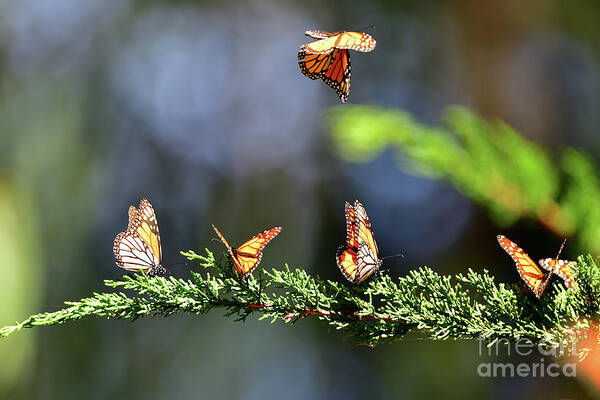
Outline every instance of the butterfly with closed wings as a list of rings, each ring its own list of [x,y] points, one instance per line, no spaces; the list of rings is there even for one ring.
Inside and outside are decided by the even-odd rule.
[[[339,247],[336,254],[336,262],[342,273],[350,282],[358,284],[365,280],[380,268],[382,261],[378,255],[378,249],[374,237],[369,218],[363,205],[356,199],[353,206],[348,202],[345,203],[346,232],[346,244]]]
[[[351,69],[349,49],[364,52],[370,52],[376,47],[376,41],[371,35],[364,33],[343,31],[332,33],[319,30],[310,30],[305,32],[305,35],[318,40],[314,42],[303,45],[298,53],[299,66],[302,73],[310,79],[321,79],[337,93],[343,103],[348,100],[350,88]]]
[[[114,240],[113,251],[116,261],[117,266],[127,271],[134,272],[143,272],[151,276],[164,276],[167,271],[161,264],[162,258],[161,239],[156,216],[153,208],[150,202],[145,198],[141,200],[138,209],[131,205],[127,213],[129,217],[127,230],[118,234]]]
[[[226,247],[235,268],[239,277],[243,280],[257,267],[261,260],[263,255],[262,251],[267,244],[280,233],[282,228],[278,226],[266,230],[256,235],[246,242],[237,248],[233,249],[215,225],[211,225],[223,243]]]

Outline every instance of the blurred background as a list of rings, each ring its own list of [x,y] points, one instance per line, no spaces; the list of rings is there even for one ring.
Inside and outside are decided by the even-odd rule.
[[[407,175],[398,169],[394,153],[386,152],[366,164],[346,163],[336,156],[323,118],[330,107],[340,104],[337,95],[322,82],[309,80],[299,72],[296,54],[307,29],[351,30],[375,23],[376,51],[367,54],[353,53],[351,102],[405,109],[421,123],[438,125],[443,108],[451,104],[462,104],[486,117],[499,117],[533,141],[553,151],[566,145],[584,149],[597,159],[600,88],[600,3],[591,0],[563,1],[470,0],[442,1],[230,1],[156,1],[4,0],[0,8],[0,325],[12,324],[32,313],[58,310],[64,301],[104,290],[103,279],[118,279],[123,273],[115,267],[111,242],[127,225],[127,207],[148,196],[160,222],[165,265],[181,261],[180,249],[225,251],[213,238],[210,223],[216,224],[233,245],[276,223],[285,229],[267,249],[261,267],[298,266],[327,279],[344,280],[334,262],[335,249],[345,238],[343,201],[359,198],[368,209],[382,255],[405,253],[405,257],[385,261],[389,274],[399,275],[424,264],[444,274],[487,268],[503,282],[519,282],[511,261],[495,242],[496,233],[505,233],[535,258],[552,256],[562,241],[532,220],[523,220],[507,229],[498,227],[486,213],[447,183]],[[129,322],[92,320],[26,332],[0,340],[0,398],[22,399],[185,398],[191,397],[255,399],[356,398],[513,398],[517,399],[586,398],[595,394],[584,378],[479,378],[478,342],[445,342],[408,341],[374,348],[356,347],[314,320],[301,321],[292,328],[250,320],[242,325],[215,313],[203,317],[180,316]],[[176,267],[175,276],[187,277],[185,267]]]

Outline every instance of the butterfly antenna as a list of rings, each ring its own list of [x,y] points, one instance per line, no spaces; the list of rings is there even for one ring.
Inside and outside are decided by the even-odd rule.
[[[553,274],[553,272],[549,271],[545,280],[540,287],[540,293],[538,297],[541,297]],[[560,255],[564,247],[566,242],[566,238],[565,238],[562,243],[555,259],[555,263],[557,262]]]
[[[182,265],[188,265],[188,263],[186,262],[180,262],[176,263],[162,266],[165,268],[168,268],[173,266]]]
[[[376,28],[374,24],[370,25],[354,30],[357,32],[359,32],[370,29],[374,29]]]
[[[405,256],[404,254],[400,253],[401,254],[392,255],[381,258],[381,260],[383,260],[389,258],[400,257],[404,258]]]
[[[567,239],[565,237],[562,243],[555,259],[555,262],[557,262],[560,255],[565,245]]]

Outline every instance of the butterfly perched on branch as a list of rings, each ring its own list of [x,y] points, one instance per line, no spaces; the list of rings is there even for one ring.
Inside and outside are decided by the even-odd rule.
[[[278,226],[266,230],[256,235],[246,242],[237,248],[232,248],[224,237],[216,227],[212,225],[213,228],[227,249],[231,259],[240,278],[244,279],[257,267],[261,260],[263,255],[262,251],[267,244],[280,233],[282,228]]]
[[[382,263],[382,259],[379,259],[377,245],[374,238],[370,220],[363,205],[356,199],[353,206],[348,202],[345,203],[346,232],[346,244],[339,247],[336,254],[336,262],[342,273],[350,282],[357,283],[361,283],[379,269]]]
[[[376,41],[371,35],[364,33],[343,31],[332,33],[319,30],[310,30],[305,32],[305,35],[318,40],[314,42],[303,45],[298,53],[299,66],[302,73],[311,79],[321,79],[335,91],[344,103],[348,100],[350,88],[351,68],[349,50],[364,52],[370,52],[376,47]]]
[[[113,251],[116,261],[117,266],[131,272],[143,272],[151,276],[164,276],[167,271],[161,264],[162,260],[161,240],[156,216],[153,208],[150,202],[145,198],[141,200],[138,209],[131,205],[127,213],[129,217],[127,230],[118,234],[114,240]]]
[[[497,239],[500,245],[511,257],[515,263],[519,274],[523,280],[539,299],[541,297],[548,284],[553,273],[563,278],[568,288],[574,287],[574,278],[571,269],[576,263],[558,259],[564,245],[564,241],[555,259],[549,258],[540,260],[540,265],[549,272],[545,275],[535,262],[515,243],[502,235],[498,235]]]

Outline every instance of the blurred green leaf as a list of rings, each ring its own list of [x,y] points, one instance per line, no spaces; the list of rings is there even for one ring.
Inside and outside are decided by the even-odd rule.
[[[573,149],[564,149],[561,163],[557,162],[543,147],[526,139],[508,125],[500,121],[489,122],[463,107],[450,107],[444,112],[444,127],[432,127],[420,124],[404,111],[361,106],[336,107],[330,114],[328,122],[335,148],[341,158],[350,162],[365,162],[374,158],[387,148],[394,148],[399,154],[399,167],[406,172],[429,178],[448,180],[462,193],[489,210],[491,216],[500,226],[507,226],[522,218],[537,219],[539,223],[559,236],[574,236],[580,249],[600,255],[600,191],[596,169],[589,157]]]
[[[0,283],[0,318],[4,321],[16,320],[26,313],[30,313],[39,306],[41,281],[41,257],[36,214],[32,205],[31,193],[24,188],[0,177],[0,252],[4,266]],[[24,368],[31,360],[35,346],[33,332],[11,339],[0,346],[0,359],[11,361],[0,363],[0,388],[10,390],[23,375],[28,373]]]

